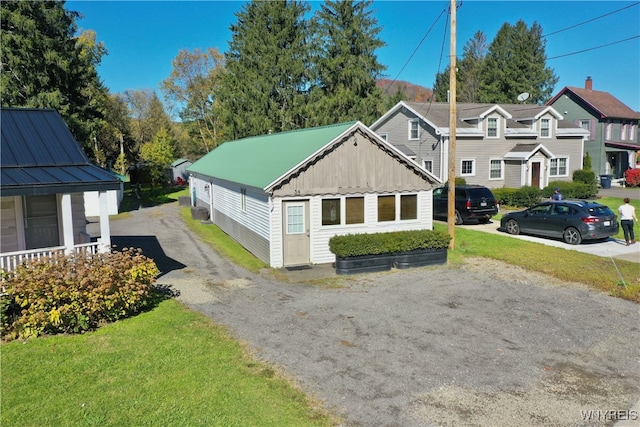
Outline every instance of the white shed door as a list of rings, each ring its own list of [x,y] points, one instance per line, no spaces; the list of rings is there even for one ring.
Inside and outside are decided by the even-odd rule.
[[[309,201],[296,201],[294,202],[284,202],[283,231],[283,245],[284,249],[283,260],[285,266],[309,264],[310,258],[309,215]]]

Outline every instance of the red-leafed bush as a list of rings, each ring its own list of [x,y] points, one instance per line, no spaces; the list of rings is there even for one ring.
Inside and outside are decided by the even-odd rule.
[[[68,255],[60,254],[23,264],[10,273],[3,272],[3,285],[6,291],[2,298],[2,319],[3,335],[6,339],[35,337],[42,334],[77,333],[96,328],[99,324],[130,316],[151,305],[154,299],[153,284],[159,271],[154,261],[142,255],[139,250],[125,249],[124,251],[102,254],[80,254]]]
[[[640,169],[636,168],[637,169],[628,169],[625,173],[625,179],[626,185],[632,187],[636,187],[640,186]]]

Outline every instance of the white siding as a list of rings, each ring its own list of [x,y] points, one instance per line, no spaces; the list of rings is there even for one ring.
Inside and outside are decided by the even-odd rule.
[[[415,220],[401,221],[377,222],[377,194],[352,194],[348,197],[365,197],[365,224],[322,226],[321,211],[322,198],[342,198],[346,196],[338,195],[313,196],[309,198],[310,222],[310,263],[315,264],[330,263],[335,261],[335,255],[329,251],[329,239],[336,235],[370,233],[390,231],[427,229],[433,229],[432,214],[432,190],[413,193],[395,193],[399,194],[418,194],[418,218]],[[282,240],[282,205],[283,199],[278,198],[273,201],[273,209],[271,221],[272,228],[271,249],[271,266],[275,268],[283,267]]]

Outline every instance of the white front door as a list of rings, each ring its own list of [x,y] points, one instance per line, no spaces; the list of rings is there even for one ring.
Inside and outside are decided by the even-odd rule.
[[[303,201],[291,201],[283,203],[283,262],[285,266],[309,264],[310,260],[309,214],[309,203],[307,199]]]

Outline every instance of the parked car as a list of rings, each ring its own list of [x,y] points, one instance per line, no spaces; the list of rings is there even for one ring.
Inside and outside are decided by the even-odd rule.
[[[615,214],[609,207],[595,202],[563,200],[565,201],[550,201],[538,204],[525,210],[506,214],[501,218],[501,228],[510,234],[526,233],[555,238],[560,238],[569,244],[578,245],[584,240],[605,239],[618,233],[619,225]]]
[[[456,198],[455,203],[455,224],[462,224],[471,220],[475,220],[482,223],[487,223],[491,217],[498,213],[498,204],[493,194],[487,187],[476,185],[463,185],[461,186],[456,186],[455,191]],[[442,218],[446,219],[448,216],[448,186],[436,188],[433,192],[433,214],[434,218]]]

